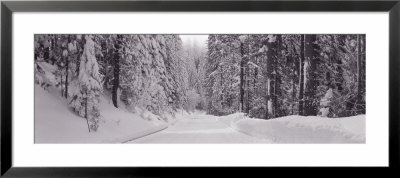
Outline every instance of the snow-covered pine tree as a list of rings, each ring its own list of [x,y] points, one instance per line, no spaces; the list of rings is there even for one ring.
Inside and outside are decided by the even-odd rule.
[[[323,92],[316,95],[321,96],[320,107],[320,114],[322,115],[325,110],[330,112],[326,115],[329,117],[342,117],[351,116],[357,114],[359,110],[363,113],[362,111],[365,106],[365,90],[364,92],[365,84],[365,53],[362,52],[360,57],[358,52],[365,48],[365,43],[360,43],[361,50],[358,49],[358,44],[357,35],[342,35],[340,34],[336,35],[319,35],[318,41],[321,51],[321,56],[320,60],[323,61],[318,65],[319,71],[318,75],[320,80],[325,81],[318,86],[318,91]],[[359,96],[358,88],[362,89],[361,92],[361,97]],[[359,97],[362,98],[360,104],[358,103]],[[361,76],[361,80],[357,77]],[[362,87],[358,87],[360,83]],[[327,96],[333,96],[331,97],[325,97]]]
[[[65,81],[65,92],[64,97],[67,98],[69,92],[68,91],[69,87],[69,83],[73,77],[76,70],[75,71],[76,65],[76,61],[79,59],[78,46],[79,45],[76,40],[76,36],[74,35],[68,35],[67,38],[68,42],[66,51],[64,51],[68,53],[67,54],[65,62]]]
[[[281,99],[282,97],[281,104],[283,115],[287,115],[289,114],[293,115],[298,114],[298,99],[298,94],[299,87],[298,89],[299,77],[298,78],[300,66],[299,68],[300,49],[301,45],[300,44],[301,35],[292,35],[286,34],[288,35],[282,35],[283,41],[284,55],[284,59],[280,64],[282,68],[282,85],[281,89],[282,93]]]
[[[226,115],[239,110],[239,72],[240,68],[239,65],[241,57],[240,52],[240,44],[239,35],[210,35],[208,42],[208,57],[206,67],[206,82],[207,94],[208,112],[212,114],[221,115]]]
[[[100,67],[99,71],[100,73],[103,77],[103,89],[111,91],[113,86],[114,72],[114,56],[115,49],[114,44],[115,46],[116,35],[108,35],[102,34],[104,35],[95,35],[95,40],[98,44],[100,49],[99,50],[101,54],[97,59],[98,63]]]
[[[250,35],[249,42],[252,46],[249,51],[249,60],[247,63],[247,68],[249,68],[249,76],[247,76],[250,84],[247,91],[249,93],[248,97],[249,111],[249,117],[265,118],[267,110],[266,104],[267,90],[266,84],[267,76],[266,64],[267,60],[267,53],[268,49],[266,44],[268,40],[267,35],[259,34],[254,35]]]
[[[319,104],[319,115],[329,117],[336,117],[345,112],[345,108],[344,101],[342,96],[344,83],[343,72],[344,67],[343,64],[344,59],[343,51],[338,47],[344,44],[345,35],[319,35],[318,41],[321,51],[321,56],[320,60],[322,61],[318,67],[321,71],[322,77],[321,77],[323,82],[318,86],[318,91],[322,92],[322,96]]]
[[[167,73],[168,82],[169,84],[171,93],[167,94],[169,98],[169,102],[173,104],[174,108],[173,109],[181,108],[185,108],[189,102],[187,92],[189,89],[189,85],[187,75],[187,71],[188,72],[186,67],[187,65],[186,61],[183,56],[183,51],[182,42],[179,35],[165,35],[166,57],[164,61]]]
[[[154,72],[151,65],[153,58],[151,54],[151,41],[149,35],[126,35],[127,49],[125,57],[121,58],[120,71],[121,100],[129,109],[134,109],[135,107],[139,107],[150,110],[151,105],[151,101],[150,90],[154,90],[156,88],[150,88],[153,81],[152,77]]]
[[[86,41],[80,61],[79,76],[72,81],[69,95],[70,95],[72,99],[70,105],[79,115],[86,118],[88,125],[89,132],[92,131],[97,131],[99,125],[100,111],[99,109],[100,95],[102,91],[101,76],[99,72],[99,67],[97,61],[95,57],[95,48],[92,35],[85,35],[85,41]]]
[[[212,100],[213,94],[213,90],[212,86],[214,85],[215,81],[214,77],[212,76],[211,75],[216,68],[216,59],[218,55],[218,53],[216,53],[217,41],[217,35],[213,35],[211,33],[208,37],[207,44],[207,55],[205,67],[206,68],[205,73],[205,81],[204,86],[205,90],[206,102],[206,109],[209,114],[213,113],[214,108],[213,107]]]
[[[184,76],[187,76],[185,81],[187,89],[186,90],[190,92],[193,97],[188,96],[188,102],[191,103],[187,109],[190,110],[198,109],[202,110],[205,109],[205,102],[204,98],[205,96],[204,83],[205,75],[206,49],[203,48],[196,43],[190,43],[190,42],[183,46],[183,52],[182,57],[183,61],[181,63],[182,70],[185,72]]]
[[[120,84],[122,90],[121,95],[121,99],[129,108],[139,107],[144,108],[156,114],[161,114],[164,112],[171,112],[178,108],[182,108],[186,99],[186,95],[184,65],[180,54],[182,46],[180,39],[178,35],[125,35],[126,42],[125,53],[121,59]]]

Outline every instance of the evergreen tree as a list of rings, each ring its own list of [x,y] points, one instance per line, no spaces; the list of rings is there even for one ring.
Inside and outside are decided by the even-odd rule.
[[[101,76],[99,73],[99,67],[96,60],[95,55],[95,48],[92,35],[85,35],[85,41],[86,41],[83,52],[80,62],[79,75],[71,84],[70,95],[72,99],[70,103],[71,107],[81,116],[86,118],[87,120],[89,132],[97,130],[99,125],[100,112],[99,108],[100,96],[101,91],[102,93]]]
[[[81,116],[87,119],[90,132],[97,130],[100,114],[98,105],[104,87],[104,96],[110,98],[115,107],[125,106],[134,113],[137,106],[162,116],[165,112],[172,113],[179,109],[189,110],[204,109],[211,115],[224,115],[242,111],[251,117],[270,119],[288,115],[296,115],[332,117],[344,117],[365,113],[365,35],[345,34],[294,35],[288,34],[214,34],[208,36],[207,47],[201,51],[201,47],[191,44],[183,46],[179,35],[133,35],[121,34],[113,35],[99,34],[95,35],[41,34],[34,37],[35,82],[44,88],[53,87],[58,88],[62,96],[70,100],[71,107]]]
[[[206,82],[207,94],[208,112],[212,114],[223,115],[233,113],[239,109],[239,76],[241,55],[240,52],[240,41],[238,37],[240,35],[210,35],[208,45],[208,61],[206,75]]]

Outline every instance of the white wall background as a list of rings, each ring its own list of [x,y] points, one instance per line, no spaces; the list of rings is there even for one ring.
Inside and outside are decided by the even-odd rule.
[[[68,166],[388,166],[388,29],[388,13],[14,13],[13,34],[13,140],[13,166],[59,166],[63,167]],[[367,129],[366,144],[168,144],[133,144],[129,145],[121,144],[33,144],[34,122],[33,105],[34,101],[33,66],[33,37],[34,33],[147,33],[198,34],[221,33],[358,33],[367,34],[366,80]]]

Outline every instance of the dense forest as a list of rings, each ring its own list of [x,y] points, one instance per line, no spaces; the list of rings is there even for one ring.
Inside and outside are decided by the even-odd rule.
[[[352,116],[359,114],[365,114],[365,35],[316,35],[312,34],[300,35],[262,35],[255,34],[251,35],[209,35],[208,42],[208,54],[206,66],[205,85],[207,100],[207,109],[210,114],[223,115],[239,111],[246,113],[252,117],[269,119],[289,115],[340,117]]]
[[[290,115],[334,117],[342,117],[365,114],[365,35],[355,35],[351,34],[341,35],[260,34],[243,35],[235,34],[226,34],[209,35],[205,48],[194,44],[183,44],[179,35],[170,35],[94,34],[90,35],[64,34],[36,34],[34,38],[35,83],[45,89],[50,86],[57,87],[74,112],[87,120],[89,131],[98,129],[101,112],[99,108],[100,96],[105,95],[111,98],[114,107],[125,107],[133,112],[135,107],[143,108],[157,115],[174,112],[180,109],[189,111],[204,110],[213,115],[226,115],[238,112],[246,113],[249,117],[269,119]],[[49,66],[56,67],[56,71],[48,71]]]

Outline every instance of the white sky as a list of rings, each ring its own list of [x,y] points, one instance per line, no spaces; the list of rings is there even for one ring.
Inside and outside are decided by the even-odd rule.
[[[208,38],[208,35],[180,35],[183,45],[192,45],[194,43],[201,47],[206,47],[206,43]]]

